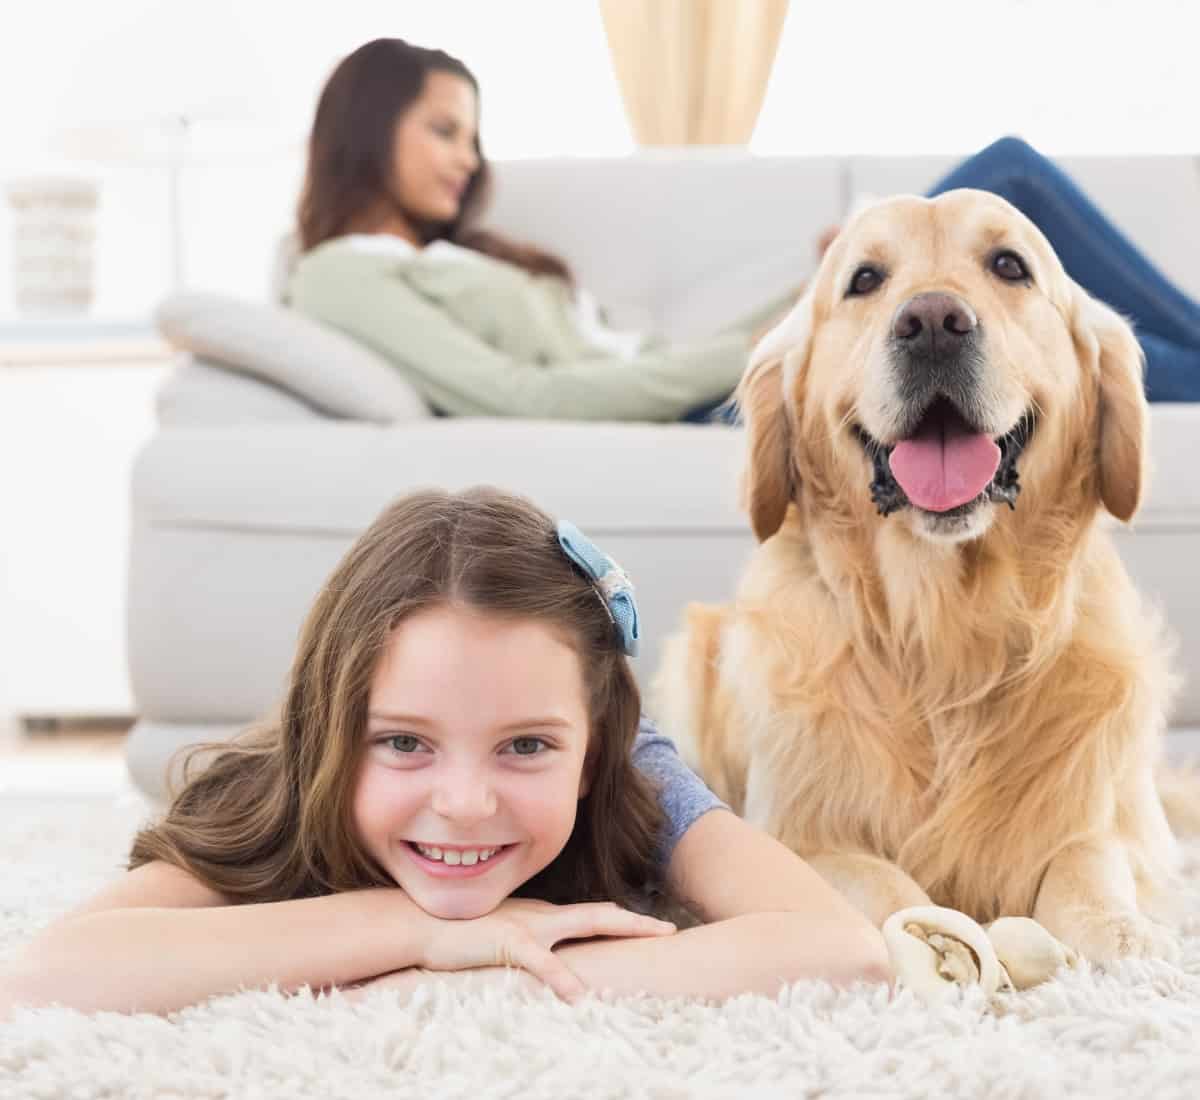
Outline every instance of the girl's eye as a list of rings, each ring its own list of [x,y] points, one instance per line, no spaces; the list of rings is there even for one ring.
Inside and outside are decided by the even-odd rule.
[[[415,736],[406,734],[394,735],[385,739],[385,743],[396,752],[403,754],[410,754],[417,751],[420,747],[420,742]]]
[[[993,272],[1007,281],[1021,281],[1029,278],[1029,273],[1023,261],[1016,253],[1009,251],[1003,251],[998,253],[993,257],[990,265]]]
[[[861,296],[869,293],[882,284],[883,276],[879,270],[869,265],[863,265],[858,268],[853,275],[846,296]]]
[[[514,739],[510,746],[514,754],[518,755],[529,756],[538,754],[546,747],[546,743],[542,739],[534,737],[525,737]]]

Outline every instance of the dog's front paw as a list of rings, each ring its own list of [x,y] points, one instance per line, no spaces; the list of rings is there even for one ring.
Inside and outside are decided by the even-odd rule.
[[[1132,958],[1159,959],[1173,963],[1177,963],[1181,955],[1181,945],[1175,934],[1168,928],[1137,913],[1115,913],[1096,910],[1073,910],[1066,914],[1058,936],[1091,962],[1101,965]]]

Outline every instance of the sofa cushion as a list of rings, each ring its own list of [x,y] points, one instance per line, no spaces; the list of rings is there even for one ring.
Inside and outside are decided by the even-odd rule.
[[[615,531],[664,528],[700,531],[744,529],[748,522],[739,507],[737,485],[743,459],[742,430],[720,425],[541,421],[466,417],[428,420],[400,427],[375,427],[318,420],[309,424],[272,424],[269,437],[239,427],[160,431],[152,440],[135,469],[134,493],[139,510],[157,522],[244,527],[253,530],[317,530],[357,533],[370,523],[386,501],[411,489],[436,485],[454,489],[487,480],[522,492],[588,530],[589,526]],[[1159,404],[1150,407],[1152,475],[1148,494],[1132,526],[1135,531],[1195,530],[1200,524],[1200,487],[1191,473],[1189,458],[1200,423],[1200,404]]]
[[[221,294],[185,291],[168,297],[157,310],[156,322],[164,338],[175,347],[257,377],[294,394],[329,416],[382,423],[410,421],[430,417],[429,409],[409,383],[381,357],[350,338],[282,306],[245,301]]]
[[[737,493],[743,432],[720,425],[540,421],[449,417],[389,428],[317,420],[308,425],[273,424],[268,436],[240,428],[192,428],[159,432],[140,455],[134,471],[135,508],[157,525],[210,526],[251,531],[316,531],[358,535],[390,500],[410,490],[435,486],[458,489],[486,481],[527,495],[549,510],[570,519],[587,532],[682,530],[697,533],[746,530]]]

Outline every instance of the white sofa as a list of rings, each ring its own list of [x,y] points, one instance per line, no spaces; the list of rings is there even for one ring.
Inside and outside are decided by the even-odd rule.
[[[232,733],[273,706],[281,690],[298,627],[317,588],[349,544],[389,500],[413,487],[494,482],[527,493],[551,511],[572,519],[626,566],[636,583],[644,620],[644,654],[635,664],[645,685],[685,601],[727,598],[752,539],[736,498],[742,432],[728,427],[432,418],[395,371],[345,338],[267,306],[192,296],[165,306],[163,329],[186,353],[159,397],[160,429],[139,455],[134,473],[128,610],[131,677],[139,716],[126,751],[131,774],[146,792],[162,794],[168,757],[179,746]],[[644,154],[629,158],[540,160],[500,164],[492,225],[560,252],[621,325],[656,329],[676,338],[702,334],[799,281],[813,266],[813,238],[838,220],[857,192],[922,191],[953,158],[865,159],[758,158],[737,152],[703,150]],[[1200,660],[1200,489],[1190,462],[1200,438],[1200,405],[1156,405],[1151,416],[1156,477],[1135,531],[1117,534],[1128,565],[1145,590],[1162,603],[1181,642],[1178,665],[1188,678],[1174,712],[1176,745],[1200,722],[1200,679],[1189,675]],[[1200,292],[1200,187],[1189,157],[1069,160],[1065,165],[1167,272],[1195,295]]]

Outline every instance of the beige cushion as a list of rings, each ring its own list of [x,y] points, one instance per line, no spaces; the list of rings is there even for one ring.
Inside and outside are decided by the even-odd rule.
[[[409,383],[381,357],[349,337],[283,306],[250,302],[217,293],[183,292],[167,298],[157,310],[156,323],[164,338],[175,347],[261,379],[289,391],[327,415],[386,424],[430,417],[429,409]]]

